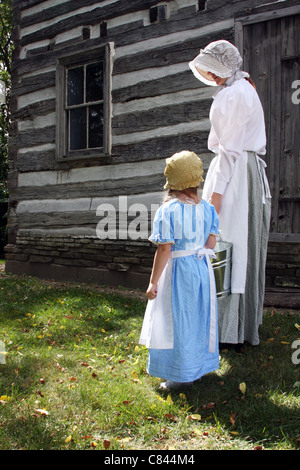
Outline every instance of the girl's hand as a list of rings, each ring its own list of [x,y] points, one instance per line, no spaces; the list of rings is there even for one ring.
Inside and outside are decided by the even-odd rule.
[[[157,284],[150,283],[146,292],[146,295],[149,300],[153,300],[157,295]]]

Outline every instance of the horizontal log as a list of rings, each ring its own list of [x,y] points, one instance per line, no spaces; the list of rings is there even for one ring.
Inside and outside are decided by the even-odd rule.
[[[164,46],[164,37],[161,38],[161,45],[149,50],[144,50],[132,55],[116,58],[114,65],[114,74],[129,73],[127,72],[140,70],[145,68],[158,67],[184,62],[188,63],[188,61],[193,59],[197,55],[199,54],[200,48],[204,48],[207,44],[220,38],[220,30],[219,30],[212,33],[201,36],[200,31],[198,36],[192,39],[182,40],[176,44]],[[233,27],[222,31],[222,38],[231,42],[234,38]],[[213,30],[213,25],[210,26]]]
[[[17,159],[17,167],[20,172],[26,172],[45,171],[54,169],[56,164],[55,149],[49,150],[34,152],[35,151],[29,151],[24,154],[18,154]]]
[[[160,190],[159,192],[139,194],[119,197],[113,196],[109,198],[105,197],[86,198],[50,199],[43,200],[39,199],[27,201],[20,201],[16,209],[16,214],[35,213],[71,212],[92,211],[96,213],[100,208],[108,207],[107,204],[117,212],[123,213],[128,211],[130,212],[136,208],[141,206],[150,211],[154,210],[152,207],[160,205],[164,193]]]
[[[16,95],[21,96],[29,93],[47,88],[55,87],[55,71],[44,73],[35,75],[29,77],[21,78],[19,84],[14,86],[12,91],[12,95]]]
[[[207,154],[207,144],[208,132],[196,132],[194,133],[190,133],[160,137],[159,135],[154,139],[134,143],[130,145],[114,145],[112,151],[112,159],[120,162],[129,162],[145,160],[154,160],[160,158],[166,158],[179,151],[185,149],[195,151],[198,155]]]
[[[20,147],[31,147],[35,145],[40,145],[44,144],[55,143],[55,134],[56,130],[55,126],[46,127],[41,129],[36,129],[19,132],[17,139]]]
[[[38,29],[36,32],[24,36],[21,40],[21,45],[32,43],[46,39],[50,39],[54,38],[56,34],[64,32],[81,25],[93,25],[120,16],[142,10],[145,10],[158,3],[157,1],[135,0],[134,2],[128,0],[109,5],[104,8],[98,8],[76,16],[76,7],[72,7],[73,1],[71,4],[73,15],[65,19],[59,20],[55,24]],[[207,4],[207,9],[204,14],[191,9],[191,14],[190,18],[180,19],[181,9],[168,21],[160,22],[152,24],[148,27],[141,28],[138,35],[134,38],[122,39],[128,43],[140,41],[142,39],[148,39],[154,35],[159,36],[173,32],[191,29],[207,24],[211,24],[217,20],[233,17],[235,13],[244,8],[249,7],[249,0],[240,0],[234,3],[229,6],[227,0],[216,0]],[[53,18],[57,18],[55,7],[53,7]],[[32,17],[32,24],[36,24],[36,15]],[[110,36],[108,31],[107,40],[113,40]],[[88,1],[94,4],[92,0]],[[260,4],[264,1],[260,0]],[[46,9],[45,14],[48,14]]]
[[[44,199],[83,197],[88,197],[115,196],[160,191],[164,185],[165,179],[163,175],[155,175],[149,178],[149,176],[126,178],[122,180],[74,183],[70,184],[65,184],[25,187],[19,187],[14,192],[14,196],[17,200]]]
[[[184,103],[151,109],[147,111],[136,112],[128,114],[123,114],[113,119],[112,123],[113,135],[119,135],[136,132],[137,128],[139,132],[146,130],[167,126],[178,125],[176,124],[191,122],[207,118],[212,101],[211,99],[199,102],[199,101]]]
[[[112,94],[113,102],[128,102],[132,100],[140,99],[150,97],[158,96],[162,94],[170,93],[188,89],[197,89],[203,87],[200,81],[196,79],[189,69],[186,72],[178,73],[149,81],[142,82],[119,89],[113,89]]]
[[[21,120],[34,118],[34,117],[48,114],[55,111],[56,107],[56,104],[55,99],[50,99],[46,100],[42,100],[38,102],[30,104],[31,105],[26,106],[21,109],[14,112],[12,116],[14,120]]]
[[[108,19],[113,17],[131,13],[144,9],[148,9],[157,3],[156,0],[122,0],[122,2],[118,2],[115,0],[106,1],[108,0],[69,0],[71,1],[61,3],[52,7],[45,9],[41,9],[38,14],[39,20],[41,22],[50,20],[69,13],[70,15],[75,14],[77,9],[98,4],[100,5],[97,9],[97,14],[103,18],[101,19]],[[30,25],[36,24],[36,14],[26,16],[21,20],[20,25],[23,28]],[[96,12],[90,9],[95,17]],[[172,0],[165,0],[166,4]],[[104,3],[103,8],[100,3]]]
[[[96,229],[98,223],[103,219],[105,223],[111,224],[114,228],[114,223],[116,222],[115,226],[117,230],[124,226],[128,227],[130,223],[136,219],[138,222],[151,228],[151,213],[139,215],[138,212],[134,215],[119,216],[117,212],[108,213],[98,216],[95,211],[66,212],[38,213],[23,213],[18,215],[17,220],[20,228],[24,229],[35,228],[45,228],[49,227],[56,228],[67,226],[81,226],[81,225],[94,227]]]

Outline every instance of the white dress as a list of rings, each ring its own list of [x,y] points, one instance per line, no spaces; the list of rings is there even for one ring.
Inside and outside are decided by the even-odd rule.
[[[208,140],[208,148],[216,154],[211,164],[206,177],[203,190],[203,198],[208,200],[213,192],[223,195],[220,215],[220,229],[223,240],[232,242],[234,246],[232,264],[231,293],[245,293],[247,262],[248,218],[247,164],[248,160],[248,152],[253,152],[257,155],[257,162],[265,182],[267,180],[265,174],[261,167],[262,162],[258,155],[266,154],[266,139],[264,115],[261,103],[254,87],[246,80],[242,78],[223,88],[216,94],[210,111],[211,129]]]
[[[224,241],[233,242],[232,265],[231,293],[244,295],[247,289],[247,278],[249,274],[249,258],[254,256],[249,250],[249,232],[255,228],[249,226],[252,222],[251,215],[252,211],[260,210],[263,204],[269,209],[270,203],[270,192],[265,171],[265,162],[258,156],[266,154],[266,139],[264,115],[262,105],[255,89],[246,79],[242,78],[238,80],[230,79],[216,94],[210,111],[211,129],[208,140],[208,148],[217,155],[212,161],[205,180],[203,191],[203,198],[208,200],[213,192],[223,195],[219,217],[221,236]],[[227,342],[238,343],[248,339],[252,344],[258,344],[258,325],[261,320],[261,312],[254,314],[254,325],[249,336],[244,332],[244,322],[241,322],[239,309],[242,303],[250,312],[252,308],[251,303],[242,301],[236,298],[220,301],[220,320],[223,326],[219,332],[220,342]],[[249,197],[249,165],[250,161],[255,175],[257,187],[253,188],[253,195]],[[260,270],[264,272],[265,255],[263,255]],[[264,238],[262,250],[266,252],[266,236]],[[265,223],[268,231],[268,216],[265,216]],[[260,199],[253,201],[258,194]],[[227,307],[223,309],[224,301]],[[226,333],[223,338],[223,328]],[[254,250],[259,250],[255,245]],[[243,310],[243,318],[246,316]],[[231,322],[230,326],[225,324]]]

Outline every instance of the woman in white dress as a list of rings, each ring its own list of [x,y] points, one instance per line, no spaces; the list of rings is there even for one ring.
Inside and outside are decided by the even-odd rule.
[[[265,268],[270,218],[270,192],[265,170],[266,165],[260,156],[266,154],[266,135],[263,109],[254,85],[248,74],[240,70],[242,59],[237,48],[228,41],[220,40],[209,44],[189,65],[195,76],[206,84],[220,87],[214,96],[210,112],[211,129],[208,140],[208,148],[216,154],[210,165],[203,190],[203,197],[214,205],[219,216],[222,239],[233,244],[232,263],[231,295],[218,300],[219,324],[219,341],[226,344],[241,345],[246,341],[253,345],[259,344],[259,326],[262,322],[265,279]]]

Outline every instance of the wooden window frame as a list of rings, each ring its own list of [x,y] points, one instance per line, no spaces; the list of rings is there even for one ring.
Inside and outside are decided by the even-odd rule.
[[[112,50],[111,43],[96,48],[90,49],[71,55],[58,58],[56,66],[56,157],[57,161],[78,160],[105,157],[111,155],[111,121],[112,109],[111,98]],[[73,150],[69,150],[68,138],[67,121],[66,112],[68,108],[67,103],[67,68],[83,66],[93,63],[99,59],[104,62],[103,85],[103,117],[104,121],[103,130],[103,147],[87,149]]]

